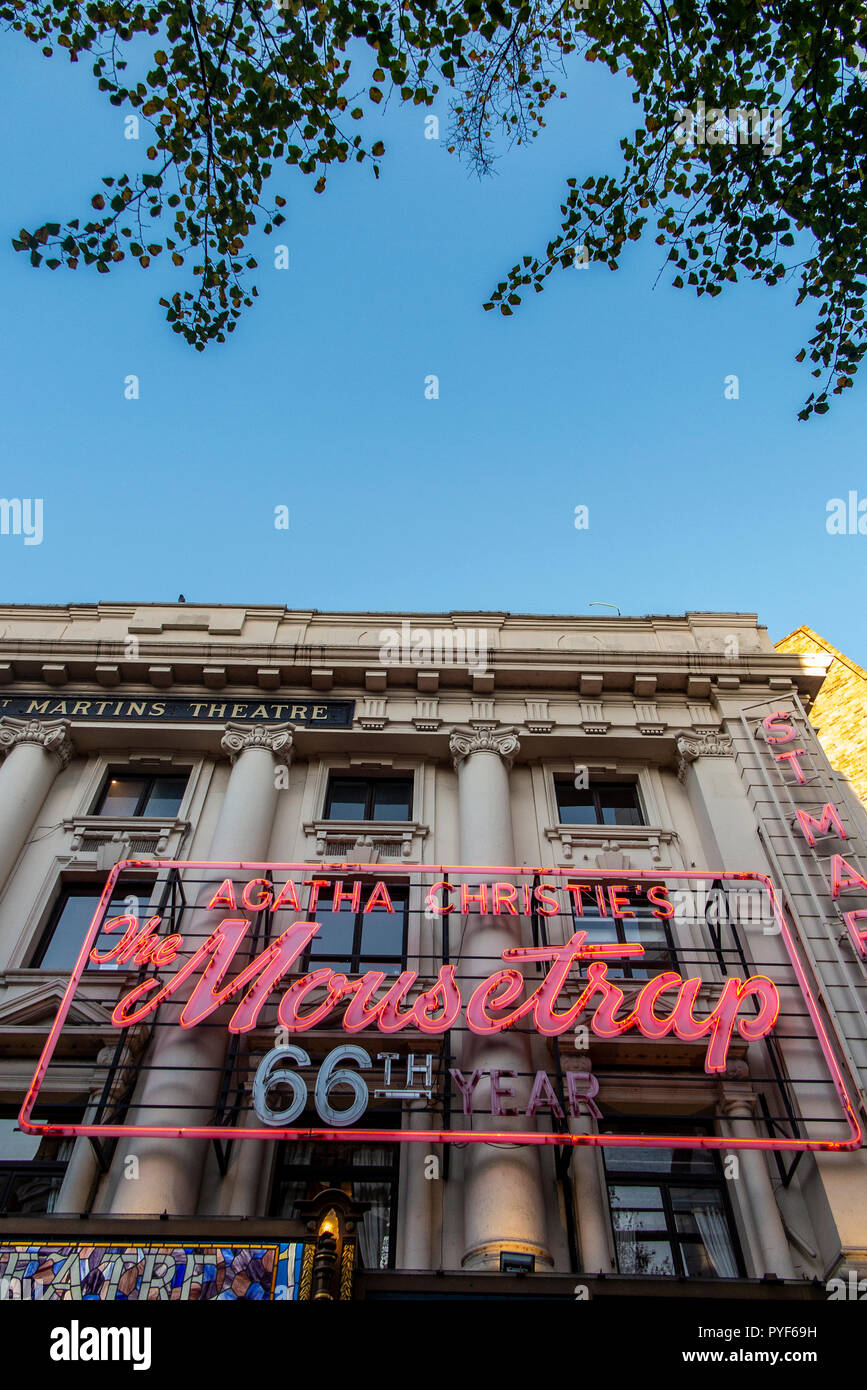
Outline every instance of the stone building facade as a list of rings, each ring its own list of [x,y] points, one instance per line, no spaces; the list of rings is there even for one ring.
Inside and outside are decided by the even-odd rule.
[[[827,1298],[828,1281],[867,1272],[867,1165],[857,1135],[867,1082],[865,810],[825,757],[806,716],[822,695],[828,658],[774,649],[754,615],[705,613],[610,620],[483,613],[412,615],[295,612],[277,607],[104,604],[4,609],[0,648],[0,1182],[0,1274],[7,1296],[274,1298],[498,1295],[524,1289],[555,1298],[611,1296]],[[171,997],[131,1026],[118,1025],[117,1004],[162,987],[231,917],[254,941],[229,972],[279,946],[274,905],[290,881],[321,886],[279,924],[319,923],[242,1033],[226,1023],[240,996],[191,1020]],[[607,997],[635,1010],[623,1025],[582,1014],[575,1002],[598,966],[576,956],[557,1008],[575,1005],[575,1025],[489,1027],[497,991],[439,1031],[418,990],[452,980],[464,1003],[502,971],[501,989],[534,988],[580,933],[608,953]],[[340,1028],[349,982],[372,970],[386,987],[405,978],[415,1026]],[[770,979],[781,1012],[768,1023],[745,1007],[719,1066],[711,1058],[708,1012],[738,980]],[[638,1029],[639,1000],[666,971],[669,982],[695,981],[693,1021],[672,1031],[651,1008]],[[316,1026],[287,1032],[281,990],[314,972],[335,998]],[[137,964],[118,944],[151,922],[181,943]],[[104,914],[121,924],[93,939],[102,963],[81,950],[109,874],[120,864]],[[16,1127],[24,1095],[37,1134]],[[346,1125],[346,1105],[361,1096],[358,1120]]]

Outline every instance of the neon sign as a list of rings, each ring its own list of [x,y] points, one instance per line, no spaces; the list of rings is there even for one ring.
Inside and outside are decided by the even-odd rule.
[[[728,979],[714,1008],[704,1018],[695,1018],[696,999],[704,983],[699,975],[686,980],[669,970],[646,981],[633,1008],[623,1013],[625,994],[608,976],[607,958],[644,956],[642,944],[595,945],[581,929],[562,946],[505,949],[502,959],[546,961],[550,968],[539,986],[523,1000],[526,978],[516,967],[498,970],[477,986],[465,1003],[466,1026],[477,1035],[497,1034],[531,1015],[536,1032],[553,1037],[574,1029],[584,1012],[594,1006],[590,1026],[598,1037],[611,1040],[634,1028],[651,1040],[672,1034],[689,1043],[707,1039],[706,1072],[724,1073],[734,1030],[750,1042],[765,1036],[775,1025],[781,1005],[775,983],[764,975]],[[226,976],[252,925],[248,919],[226,917],[165,985],[157,974],[148,977],[123,996],[112,1013],[112,1023],[120,1029],[140,1023],[193,980],[193,986],[178,1018],[181,1029],[194,1028],[231,1000],[239,1000],[227,1024],[229,1033],[246,1034],[258,1026],[260,1012],[274,989],[306,953],[321,929],[317,921],[296,921],[226,984]],[[299,976],[287,988],[278,1006],[278,1024],[291,1033],[302,1033],[323,1025],[339,1006],[345,1005],[340,1025],[347,1034],[374,1029],[390,1035],[409,1028],[427,1034],[442,1034],[457,1025],[464,1004],[453,965],[443,965],[433,985],[404,1008],[419,979],[418,971],[406,970],[377,998],[388,977],[382,970],[370,970],[353,980],[327,966]],[[130,924],[119,946],[107,952],[90,951],[90,960],[103,964],[116,955],[161,964],[174,959],[182,945],[173,937],[159,938],[153,934],[160,919],[152,917],[140,937]],[[588,983],[570,1008],[556,1008],[572,966],[587,960]],[[326,1000],[303,1011],[310,994],[325,988]],[[664,996],[677,992],[664,1017],[657,1015]],[[131,920],[123,915],[104,924],[107,932]],[[745,1008],[753,1000],[758,1006],[757,1016],[750,1016]]]
[[[820,810],[818,818],[800,808],[796,810],[797,823],[809,847],[815,849],[817,837],[834,835],[844,841],[848,837],[837,808],[828,801]],[[840,854],[834,853],[830,861],[830,886],[832,898],[836,900],[843,893],[854,891],[867,894],[867,880]],[[766,743],[770,745],[788,743],[800,737],[788,711],[777,711],[766,716],[761,723]],[[857,921],[867,916],[867,909],[861,908],[842,913],[843,919],[857,954],[867,959],[867,930],[857,927]],[[802,747],[783,753],[773,752],[774,759],[791,767],[797,783],[803,785],[806,781],[798,759],[807,751]]]
[[[465,1127],[351,1130],[358,1140],[694,1147],[842,1150],[859,1146],[861,1129],[773,885],[764,875],[730,871],[666,870],[595,871],[582,883],[571,869],[452,866],[389,866],[384,878],[382,865],[325,866],[129,860],[112,869],[19,1116],[24,1132],[57,1135],[315,1139],[339,1137],[366,1112],[369,1089],[365,1072],[375,1069],[369,1039],[391,1038],[409,1048],[406,1088],[389,1083],[375,1090],[376,1097],[425,1094],[436,1112],[430,1080],[437,1051],[431,1043],[458,1029],[482,1039],[519,1027],[555,1041],[580,1029],[608,1047],[636,1035],[653,1044],[692,1045],[681,1066],[700,1048],[706,1078],[724,1076],[735,1040],[742,1047],[768,1038],[779,1021],[782,988],[798,985],[848,1126],[847,1139],[782,1134],[641,1136],[524,1129],[473,1128],[475,1090],[490,1096],[490,1116],[549,1114],[551,1121],[597,1113],[598,1078],[568,1066],[555,1087],[545,1069],[533,1074],[528,1103],[515,1109],[514,1073],[442,1066],[442,1075],[464,1111]],[[264,1035],[279,1031],[282,1045],[266,1047],[253,1084],[253,1111],[261,1123],[180,1125],[39,1123],[33,1112],[64,1023],[83,975],[110,966],[140,970],[135,984],[119,979],[110,1019],[119,1032],[153,1021],[162,1004],[172,1005],[159,1023],[191,1034],[202,1025],[247,1038],[253,1056]],[[761,884],[789,954],[786,978],[702,964],[694,975],[660,967],[639,939],[644,922],[658,931],[675,915],[666,881],[709,880],[737,889],[744,882]],[[533,918],[533,946],[507,946],[494,970],[474,977],[444,947],[437,971],[359,969],[357,973],[308,960],[321,938],[322,922],[360,914],[394,916],[397,886],[444,935],[484,918]],[[190,913],[207,912],[207,928],[196,936],[162,911],[142,921],[132,913],[105,920],[118,877],[138,871],[174,875]],[[317,1063],[292,1035],[315,1039],[317,1028],[349,1036]],[[315,1070],[314,1105],[324,1128],[292,1127],[310,1105],[310,1085],[300,1073]],[[353,1094],[350,1105],[335,1106],[331,1096],[339,1082]],[[399,1053],[379,1051],[387,1079]],[[854,871],[842,860],[841,892]],[[413,1084],[416,1071],[427,1078],[426,1088]],[[332,946],[323,955],[346,955]]]

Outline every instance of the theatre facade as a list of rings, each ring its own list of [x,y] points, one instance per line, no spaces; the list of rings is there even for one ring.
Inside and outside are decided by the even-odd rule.
[[[855,1297],[867,1270],[867,1166],[863,1145],[867,1056],[867,815],[851,784],[829,764],[808,719],[830,663],[828,654],[777,652],[753,614],[708,613],[609,619],[480,613],[427,615],[294,612],[283,608],[107,603],[3,609],[0,679],[0,1297],[119,1300],[466,1298],[812,1300]]]

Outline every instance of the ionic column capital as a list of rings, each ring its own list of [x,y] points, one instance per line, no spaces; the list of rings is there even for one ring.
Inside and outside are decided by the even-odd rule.
[[[70,727],[67,721],[59,720],[20,720],[5,716],[0,719],[0,752],[9,753],[14,746],[23,743],[34,743],[42,747],[45,752],[57,755],[62,769],[68,765],[75,751],[70,735]]]
[[[289,766],[294,755],[293,732],[290,725],[248,725],[237,723],[227,723],[221,742],[221,747],[233,763],[245,751],[250,748],[261,748],[271,753],[275,760]]]
[[[677,737],[676,742],[678,757],[678,779],[683,782],[690,764],[701,756],[731,756],[733,749],[731,738],[718,732],[697,732],[689,734],[682,734]]]
[[[467,730],[455,729],[450,736],[449,745],[454,767],[457,771],[462,761],[474,753],[481,751],[496,753],[510,769],[514,758],[520,750],[519,740],[514,729],[473,729]]]

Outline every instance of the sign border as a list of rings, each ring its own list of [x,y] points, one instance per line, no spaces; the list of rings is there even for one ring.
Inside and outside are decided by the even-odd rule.
[[[300,862],[126,859],[114,865],[107,880],[21,1108],[18,1121],[23,1133],[57,1137],[122,1138],[133,1136],[154,1138],[292,1140],[344,1143],[350,1134],[356,1142],[476,1143],[568,1147],[638,1147],[733,1150],[740,1149],[811,1152],[846,1152],[861,1147],[862,1129],[771,879],[763,873],[725,870],[594,870],[593,879],[641,880],[698,879],[760,882],[767,889],[772,909],[851,1133],[847,1140],[825,1140],[679,1135],[611,1135],[509,1130],[408,1130],[253,1127],[48,1124],[30,1119],[58,1039],[111,899],[114,886],[121,873],[137,870],[220,869],[224,877],[255,871],[355,871],[389,878],[398,874],[442,873],[561,876],[574,877],[575,870],[540,866],[494,866],[429,864],[384,866],[352,862],[311,864]]]

